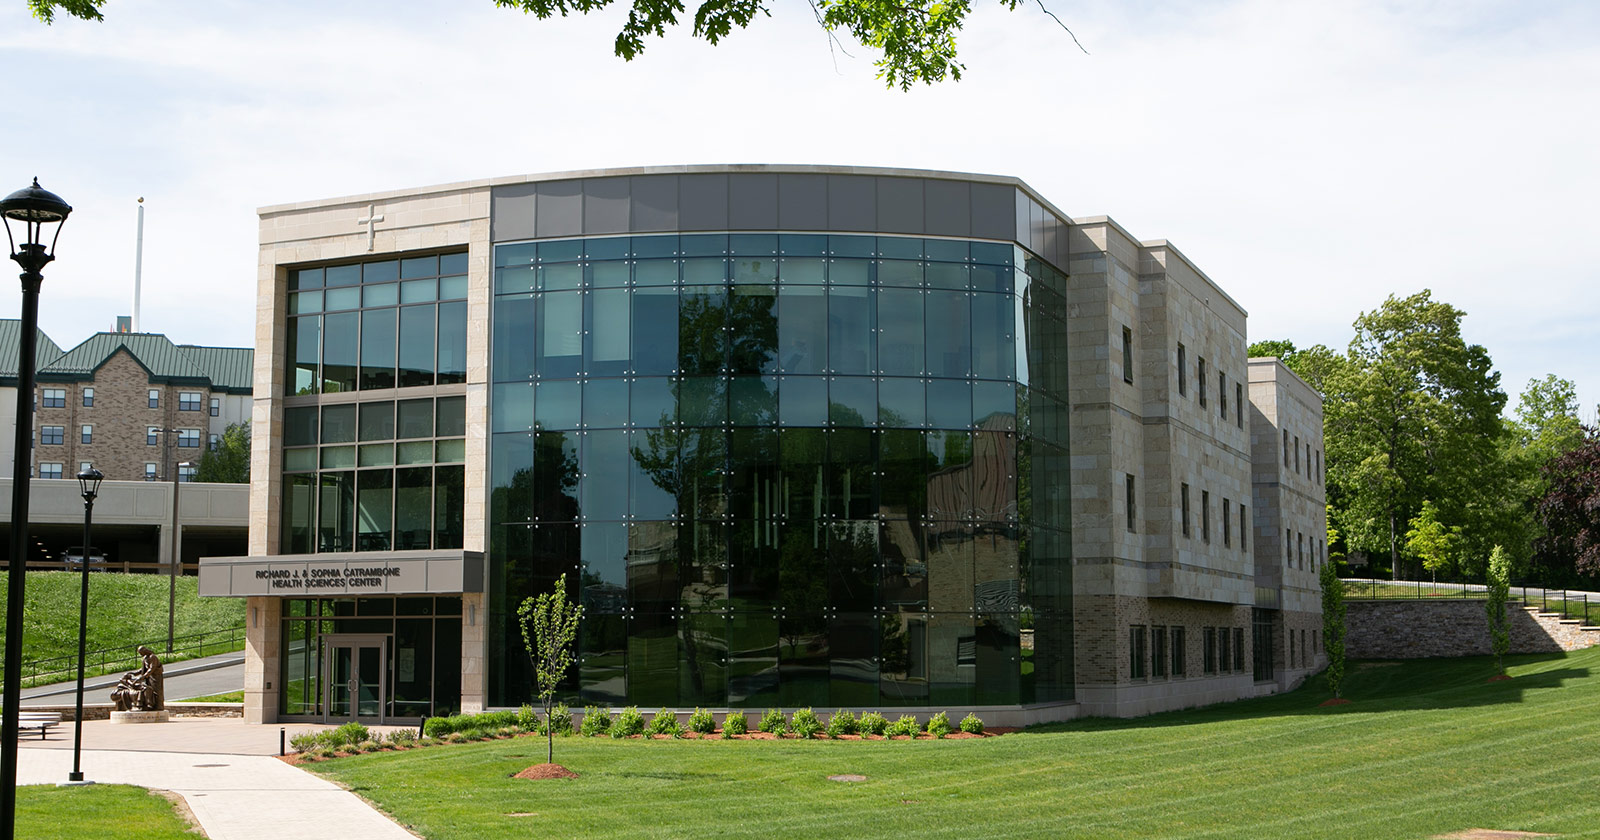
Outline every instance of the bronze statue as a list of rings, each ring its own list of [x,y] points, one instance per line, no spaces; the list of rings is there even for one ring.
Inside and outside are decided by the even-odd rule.
[[[111,693],[111,698],[117,711],[159,711],[164,709],[163,665],[152,649],[141,645],[138,650],[142,663],[141,668],[123,675]]]

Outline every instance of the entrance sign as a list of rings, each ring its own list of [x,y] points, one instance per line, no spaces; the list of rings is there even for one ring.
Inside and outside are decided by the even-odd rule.
[[[215,597],[267,596],[310,597],[337,595],[467,594],[483,590],[483,555],[479,552],[455,551],[451,552],[373,552],[203,559],[200,564],[199,595]]]

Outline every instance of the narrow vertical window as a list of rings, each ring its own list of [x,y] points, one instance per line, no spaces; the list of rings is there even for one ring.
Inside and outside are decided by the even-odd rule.
[[[1146,626],[1132,626],[1130,630],[1130,675],[1133,680],[1144,679],[1146,675]]]
[[[149,408],[154,409],[159,408],[160,400],[160,392],[156,389],[150,389],[147,393],[147,404]]]
[[[1234,667],[1235,671],[1243,671],[1245,667],[1244,646],[1244,636],[1243,629],[1235,627],[1233,631]]]
[[[1177,382],[1178,394],[1181,396],[1186,395],[1186,350],[1183,344],[1179,343],[1177,347]]]
[[[1122,343],[1123,377],[1125,382],[1131,384],[1133,380],[1133,359],[1132,330],[1124,325],[1122,329]]]
[[[1231,532],[1232,528],[1231,509],[1231,503],[1229,499],[1223,497],[1222,504],[1222,525],[1223,529],[1222,534],[1223,544],[1226,548],[1231,546]]]
[[[94,407],[95,389],[92,387],[85,387],[82,392],[82,403],[83,407]]]
[[[1201,517],[1201,532],[1203,542],[1208,543],[1210,538],[1209,503],[1209,491],[1202,491],[1201,496],[1200,519]]]
[[[1126,528],[1131,533],[1136,531],[1136,480],[1133,474],[1125,474],[1125,483]]]
[[[1300,439],[1295,435],[1294,442],[1294,469],[1297,474],[1301,473],[1300,452]]]
[[[1161,678],[1167,675],[1168,660],[1167,653],[1167,628],[1163,626],[1153,626],[1150,633],[1151,653],[1150,659],[1152,677]]]
[[[1189,484],[1183,483],[1180,487],[1181,521],[1181,532],[1184,537],[1190,537],[1190,503]]]
[[[80,439],[82,444],[91,444],[93,435],[93,425],[81,425],[81,435]]]
[[[1185,628],[1181,626],[1175,626],[1170,629],[1171,640],[1170,644],[1171,660],[1170,675],[1175,678],[1183,678],[1186,674],[1186,649]]]
[[[1240,543],[1241,553],[1248,553],[1248,548],[1250,531],[1248,521],[1247,506],[1242,502],[1239,506],[1239,521]]]
[[[1226,420],[1228,411],[1227,388],[1226,374],[1218,370],[1218,386],[1219,418]]]
[[[1244,402],[1243,392],[1241,383],[1235,383],[1235,411],[1236,427],[1243,428],[1243,418],[1242,409]]]
[[[1203,357],[1197,358],[1197,369],[1198,403],[1204,408],[1207,404],[1207,364]]]
[[[1290,442],[1289,440],[1290,436],[1286,429],[1282,431],[1283,439],[1283,453],[1284,465],[1287,469],[1291,464],[1291,458],[1289,446]]]
[[[1286,529],[1285,534],[1285,566],[1288,568],[1293,568],[1293,533],[1292,529]]]

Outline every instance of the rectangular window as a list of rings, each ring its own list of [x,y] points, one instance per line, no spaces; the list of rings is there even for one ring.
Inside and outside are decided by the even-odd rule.
[[[1217,673],[1217,630],[1213,627],[1205,627],[1203,631],[1203,673],[1208,675]]]
[[[1298,436],[1294,436],[1294,469],[1297,474],[1301,473],[1300,450],[1300,440]]]
[[[1218,671],[1224,673],[1232,671],[1233,667],[1230,654],[1229,629],[1221,626],[1217,631]]]
[[[1209,491],[1202,491],[1201,496],[1200,519],[1201,517],[1201,533],[1203,542],[1208,543],[1210,538],[1209,503]]]
[[[1203,407],[1207,406],[1207,365],[1203,356],[1197,359],[1197,379],[1198,393],[1197,391],[1199,405]]]
[[[1223,533],[1222,531],[1223,545],[1226,547],[1231,547],[1231,533],[1232,529],[1231,508],[1231,503],[1229,499],[1223,497],[1222,504],[1222,519]]]
[[[1285,545],[1286,567],[1293,568],[1293,533],[1292,529],[1286,529],[1285,534]]]
[[[80,468],[79,473],[81,474],[89,471],[92,467],[92,462],[86,462],[80,462]]]
[[[197,470],[196,466],[192,464],[180,464],[178,467],[178,475],[179,481],[185,483],[193,481]]]
[[[1132,474],[1125,474],[1125,483],[1126,528],[1130,533],[1136,531],[1136,480]]]
[[[157,476],[157,464],[149,462],[144,463],[144,475],[146,481],[154,481]]]
[[[1185,628],[1181,626],[1175,626],[1170,629],[1171,676],[1175,678],[1183,678],[1186,674],[1186,649]]]
[[[147,445],[152,446],[157,445],[159,437],[161,431],[159,427],[150,426],[152,427],[147,427]]]
[[[1219,417],[1225,420],[1228,412],[1227,389],[1227,381],[1225,373],[1218,371],[1218,387]]]
[[[39,477],[42,479],[58,479],[62,478],[63,466],[60,462],[42,462],[39,468]]]
[[[85,387],[82,391],[82,407],[93,407],[95,392],[93,387]]]
[[[40,445],[62,445],[64,442],[64,426],[46,425],[40,427]]]
[[[198,448],[200,440],[200,429],[182,429],[178,431],[178,439],[177,446],[181,448]]]
[[[1133,361],[1132,330],[1124,325],[1122,329],[1122,341],[1123,377],[1125,382],[1131,384],[1133,380]]]
[[[1244,639],[1244,632],[1242,628],[1233,628],[1233,633],[1234,669],[1242,672],[1245,668]]]
[[[155,409],[159,408],[160,398],[160,393],[158,389],[149,389],[147,393],[147,402],[148,408]]]
[[[1239,521],[1240,543],[1241,553],[1248,553],[1248,545],[1250,537],[1250,532],[1247,511],[1247,505],[1241,503],[1239,506]]]
[[[220,412],[220,399],[214,397],[209,400],[209,415],[213,417],[219,416]]]
[[[1286,429],[1282,431],[1283,441],[1282,445],[1283,453],[1284,465],[1287,469],[1291,464],[1290,445],[1290,437],[1289,433]]]
[[[212,450],[216,449],[220,441],[220,435],[215,433],[210,433],[208,440],[208,448]]]
[[[1305,566],[1304,538],[1303,533],[1297,533],[1298,553],[1298,557],[1300,568],[1304,569]]]
[[[1151,644],[1151,672],[1154,677],[1161,678],[1167,675],[1168,662],[1167,645],[1168,635],[1166,626],[1153,626],[1151,630],[1150,638]]]
[[[199,411],[201,407],[202,394],[198,392],[180,392],[179,397],[179,411]]]
[[[1178,392],[1180,396],[1186,395],[1186,350],[1183,344],[1179,343],[1177,347],[1177,384]]]
[[[1130,631],[1130,677],[1137,680],[1146,678],[1146,636],[1147,628],[1143,626],[1131,626]]]
[[[1190,509],[1189,486],[1184,482],[1180,487],[1181,523],[1181,532],[1184,537],[1190,536]]]
[[[1242,384],[1236,382],[1235,387],[1235,410],[1236,424],[1239,428],[1243,428],[1243,418],[1242,409],[1244,402]]]
[[[82,444],[92,444],[93,427],[92,425],[82,425],[80,438]]]
[[[44,388],[42,392],[42,407],[47,408],[57,408],[65,406],[66,392],[64,388]]]

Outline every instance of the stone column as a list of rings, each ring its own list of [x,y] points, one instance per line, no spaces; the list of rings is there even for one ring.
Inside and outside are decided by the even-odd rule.
[[[283,602],[281,598],[257,596],[246,598],[246,637],[244,691],[244,715],[247,723],[276,723],[279,704],[281,661],[281,606]]]
[[[486,707],[486,630],[487,612],[485,608],[485,596],[481,593],[468,593],[463,595],[462,641],[461,660],[461,693],[460,712],[465,713],[482,712]]]

